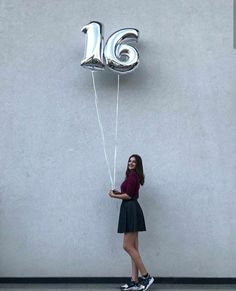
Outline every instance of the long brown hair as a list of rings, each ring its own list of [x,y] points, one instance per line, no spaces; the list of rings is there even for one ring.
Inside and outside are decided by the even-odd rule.
[[[145,176],[144,176],[142,160],[140,156],[136,154],[132,154],[129,158],[128,160],[126,172],[126,178],[130,172],[128,165],[129,162],[132,157],[134,157],[136,161],[136,166],[135,170],[138,175],[140,180],[140,184],[143,185],[145,180]]]

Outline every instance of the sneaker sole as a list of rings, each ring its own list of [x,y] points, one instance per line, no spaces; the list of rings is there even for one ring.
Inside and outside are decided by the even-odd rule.
[[[124,288],[120,287],[121,290],[124,291],[130,291],[128,290],[133,291],[131,290],[139,291],[143,291],[143,288],[142,288],[136,287],[138,288],[134,289],[136,288],[132,289],[133,287],[130,288],[126,287],[122,287]]]
[[[135,291],[133,290],[138,291],[143,291],[143,289],[142,288],[138,289],[139,288],[135,289],[120,289],[123,291]]]

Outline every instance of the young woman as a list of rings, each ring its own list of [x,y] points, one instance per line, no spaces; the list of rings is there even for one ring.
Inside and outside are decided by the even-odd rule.
[[[154,281],[154,278],[150,276],[146,268],[145,267],[139,252],[138,243],[138,231],[146,231],[145,222],[143,212],[138,202],[140,184],[143,185],[144,183],[144,177],[142,161],[141,156],[134,154],[130,156],[128,161],[126,173],[126,177],[125,181],[121,185],[121,192],[113,190],[109,191],[109,196],[113,198],[122,199],[120,210],[119,220],[118,227],[118,233],[124,233],[123,247],[130,257],[131,257],[132,269],[131,281],[127,284],[121,286],[121,290],[141,290],[146,291],[151,285]],[[138,277],[139,271],[141,275],[141,278]]]

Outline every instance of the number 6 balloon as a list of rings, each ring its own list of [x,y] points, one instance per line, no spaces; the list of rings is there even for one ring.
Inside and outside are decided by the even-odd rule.
[[[137,29],[131,28],[124,28],[113,33],[108,39],[105,46],[104,51],[104,55],[106,63],[109,69],[119,73],[124,74],[132,71],[138,66],[139,62],[139,55],[137,50],[133,46],[126,44],[134,41],[138,42],[139,32]],[[103,70],[105,66],[103,62],[103,47],[102,24],[94,21],[82,28],[82,32],[87,33],[87,40],[85,58],[81,61],[81,66],[95,71],[99,70]]]
[[[125,44],[126,43],[133,41],[137,42],[139,34],[139,30],[130,28],[126,28],[117,31],[110,36],[106,43],[104,54],[106,61],[107,66],[112,70],[121,73],[127,73],[132,71],[136,68],[139,63],[139,55],[137,50],[133,47],[129,45]]]

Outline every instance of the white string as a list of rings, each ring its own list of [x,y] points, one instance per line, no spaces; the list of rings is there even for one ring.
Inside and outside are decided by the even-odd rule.
[[[113,188],[111,189],[115,189],[116,175],[116,165],[117,149],[117,143],[118,127],[118,120],[119,104],[119,82],[120,76],[118,73],[117,86],[117,90],[116,107],[116,116],[115,133],[115,141],[114,158],[114,170],[113,183],[114,181]]]
[[[102,138],[104,153],[107,166],[110,179],[112,190],[114,185],[111,173],[110,165],[109,164],[107,155],[106,151],[106,147],[104,135],[102,124],[100,118],[98,107],[98,101],[96,89],[94,77],[94,71],[92,71],[93,86],[95,95],[95,103],[97,115],[99,125]]]

